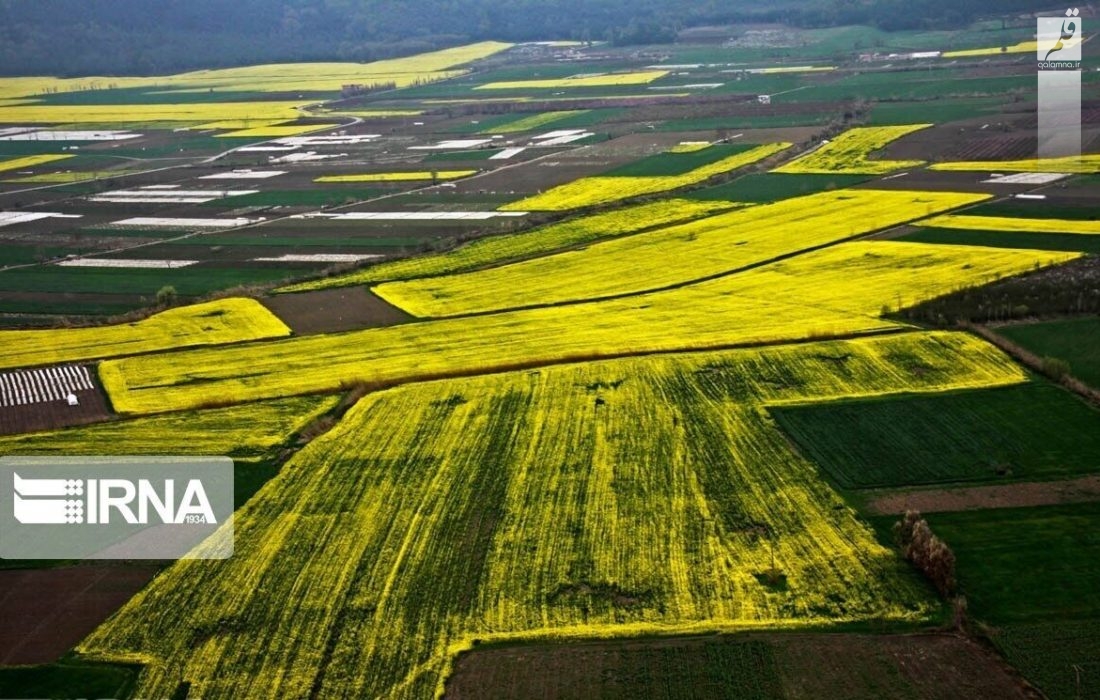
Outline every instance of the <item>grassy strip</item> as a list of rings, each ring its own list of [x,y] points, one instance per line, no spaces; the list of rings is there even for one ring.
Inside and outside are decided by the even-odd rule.
[[[1100,317],[1087,317],[1000,327],[997,332],[1041,357],[1057,358],[1068,363],[1069,373],[1096,389],[1100,389]]]

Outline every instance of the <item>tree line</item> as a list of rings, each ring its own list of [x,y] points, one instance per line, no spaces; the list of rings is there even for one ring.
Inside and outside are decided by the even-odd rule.
[[[768,3],[741,0],[156,0],[0,0],[0,74],[17,75],[157,74],[204,67],[229,66],[261,62],[324,60],[368,61],[486,39],[521,41],[560,39],[609,41],[621,45],[673,42],[679,30],[689,27],[751,22],[782,23],[804,27],[866,24],[889,30],[928,28],[962,29],[972,18],[1038,10],[1049,4],[1030,0],[774,0]]]

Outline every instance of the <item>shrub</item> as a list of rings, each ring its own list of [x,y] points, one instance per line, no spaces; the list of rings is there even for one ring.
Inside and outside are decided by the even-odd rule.
[[[895,541],[905,557],[925,575],[943,597],[948,597],[954,594],[956,587],[955,571],[956,559],[948,545],[935,535],[928,524],[917,511],[906,511],[902,519],[894,527]]]

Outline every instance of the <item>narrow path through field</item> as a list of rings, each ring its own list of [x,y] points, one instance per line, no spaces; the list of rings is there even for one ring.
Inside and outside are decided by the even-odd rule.
[[[877,515],[901,514],[907,510],[915,510],[924,513],[1018,507],[1026,507],[1100,501],[1100,475],[1092,475],[1075,479],[1067,480],[949,488],[939,488],[899,491],[893,490],[872,492],[867,501],[867,511]]]

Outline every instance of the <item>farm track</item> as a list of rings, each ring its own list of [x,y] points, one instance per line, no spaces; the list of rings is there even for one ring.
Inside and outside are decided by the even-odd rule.
[[[922,513],[1041,506],[1093,502],[1100,501],[1100,476],[1094,475],[1065,480],[981,486],[962,486],[899,491],[895,490],[866,492],[860,496],[866,499],[866,509],[874,515],[889,515],[900,514],[908,510],[915,510]]]

